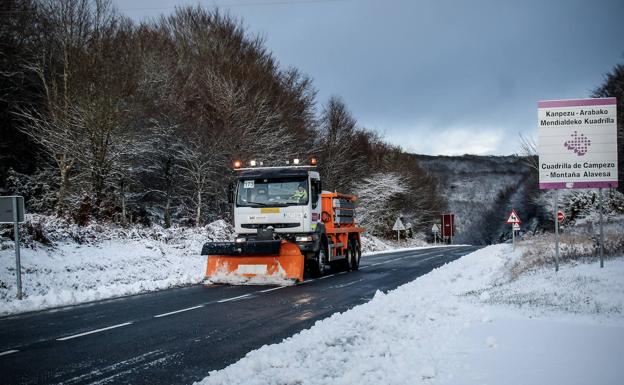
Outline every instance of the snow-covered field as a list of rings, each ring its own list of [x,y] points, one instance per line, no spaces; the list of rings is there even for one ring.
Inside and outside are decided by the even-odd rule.
[[[29,215],[22,229],[25,244],[21,248],[22,282],[24,297],[21,301],[16,299],[15,260],[13,242],[6,238],[0,238],[0,315],[12,314],[123,296],[201,282],[205,276],[206,258],[199,255],[203,244],[208,241],[221,241],[231,239],[233,235],[233,228],[224,221],[217,221],[200,228],[172,228],[132,226],[128,228],[94,224],[82,228],[56,217]],[[367,253],[393,249],[393,245],[372,236],[363,238],[363,252]],[[409,244],[403,243],[397,246],[404,247]]]
[[[318,322],[311,328],[283,341],[251,352],[238,362],[222,370],[211,372],[202,384],[425,384],[621,384],[623,379],[624,335],[624,257],[608,259],[604,270],[595,263],[565,263],[557,274],[551,266],[538,267],[509,282],[509,268],[524,253],[521,246],[514,253],[509,245],[495,245],[473,253],[385,294],[380,292],[368,303]]]

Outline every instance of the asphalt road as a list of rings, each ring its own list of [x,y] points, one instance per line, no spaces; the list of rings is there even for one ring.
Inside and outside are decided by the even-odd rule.
[[[29,314],[0,318],[0,384],[107,384],[189,384],[207,376],[209,371],[222,368],[240,359],[248,352],[267,344],[275,343],[313,325],[315,321],[371,300],[377,290],[388,291],[429,272],[433,269],[473,251],[479,247],[448,247],[380,254],[363,257],[359,272],[332,274],[291,287],[197,285]]]

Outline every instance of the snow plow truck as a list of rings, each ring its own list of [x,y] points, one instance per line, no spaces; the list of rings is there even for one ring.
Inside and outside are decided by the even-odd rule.
[[[334,270],[358,270],[361,256],[361,242],[360,235],[364,230],[355,224],[355,196],[336,192],[323,191],[320,176],[316,169],[316,159],[312,158],[305,164],[296,159],[286,166],[276,167],[264,167],[261,163],[252,160],[243,166],[242,160],[234,162],[234,169],[237,175],[237,180],[230,190],[229,201],[233,206],[234,222],[236,235],[234,242],[208,242],[203,246],[202,255],[207,255],[206,281],[217,283],[296,283],[304,281],[304,270],[312,277],[321,277],[328,267]]]

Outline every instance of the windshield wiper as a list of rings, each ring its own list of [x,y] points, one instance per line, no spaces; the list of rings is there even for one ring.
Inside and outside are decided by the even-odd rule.
[[[248,202],[246,203],[237,205],[240,207],[268,207],[267,204],[254,202]]]
[[[265,203],[253,202],[249,202],[243,205],[240,205],[239,203],[239,207],[284,207],[289,206],[289,204],[279,203],[269,203],[271,204]]]

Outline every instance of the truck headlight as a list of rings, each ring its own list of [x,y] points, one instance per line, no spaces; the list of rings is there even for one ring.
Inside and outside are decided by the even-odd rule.
[[[297,241],[295,242],[309,242],[313,241],[313,237],[311,236],[296,236],[295,240]]]

